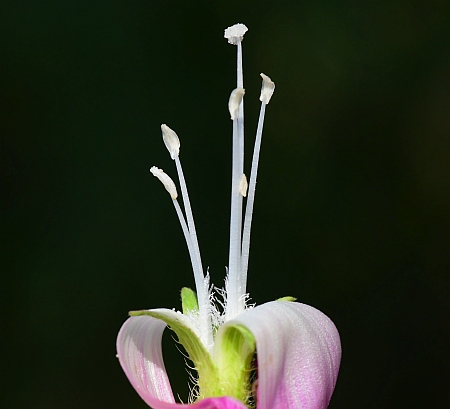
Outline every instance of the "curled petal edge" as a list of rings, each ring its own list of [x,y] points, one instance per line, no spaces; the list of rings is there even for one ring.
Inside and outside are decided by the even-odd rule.
[[[120,363],[131,384],[146,403],[154,409],[174,409],[178,408],[189,409],[247,409],[243,403],[230,397],[223,397],[202,399],[194,404],[187,405],[176,403],[173,394],[164,364],[161,344],[163,331],[169,323],[179,337],[189,334],[191,346],[197,343],[194,331],[190,326],[188,320],[171,310],[157,309],[158,310],[141,311],[142,315],[130,317],[122,326],[117,339],[117,354]],[[207,363],[203,360],[203,371],[208,371]],[[190,353],[200,355],[204,352],[198,350]],[[214,376],[213,372],[208,375]],[[197,344],[201,345],[199,339]],[[215,365],[212,369],[216,370]],[[205,373],[204,377],[208,378]]]
[[[147,316],[138,316],[134,317],[130,317],[123,325],[118,335],[117,342],[117,355],[120,363],[128,379],[140,396],[148,405],[157,409],[168,409],[176,406],[172,391],[165,367],[162,355],[162,348],[161,344],[163,332],[166,326],[166,322]]]
[[[229,326],[243,325],[252,333],[256,342],[258,383],[257,390],[257,409],[324,409],[328,407],[336,383],[341,357],[341,347],[339,334],[333,322],[320,311],[308,305],[286,301],[274,301],[256,307],[225,323],[220,329],[216,337],[216,348],[220,349],[223,337]]]

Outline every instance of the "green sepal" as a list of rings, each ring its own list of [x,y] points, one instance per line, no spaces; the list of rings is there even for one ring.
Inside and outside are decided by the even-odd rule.
[[[193,330],[173,314],[170,313],[166,314],[160,311],[158,312],[150,310],[143,310],[141,311],[133,311],[128,314],[131,316],[136,316],[147,315],[164,321],[177,336],[179,341],[183,346],[194,365],[194,369],[198,372],[198,380],[197,384],[199,389],[199,399],[210,397],[223,396],[220,384],[218,370],[210,354],[206,349],[203,344]],[[181,318],[184,316],[180,314]]]
[[[215,353],[215,361],[220,374],[221,388],[225,396],[232,396],[247,404],[251,393],[250,377],[252,370],[252,362],[256,347],[255,339],[252,333],[244,326],[240,324],[227,324],[219,330],[216,338]]]
[[[298,299],[297,298],[290,296],[284,296],[286,297],[282,297],[276,300],[277,301],[283,301],[294,302]]]
[[[184,347],[198,374],[198,400],[210,397],[231,396],[248,405],[252,393],[250,379],[252,371],[252,362],[256,348],[255,338],[249,329],[241,324],[226,323],[221,327],[216,335],[213,358],[190,326],[186,324],[187,316],[170,310],[144,310],[130,312],[129,316],[138,316],[147,315],[165,322],[176,334],[179,341]]]
[[[197,313],[199,310],[198,302],[196,293],[192,289],[185,287],[183,287],[181,291],[181,295],[182,307],[183,314],[187,315],[189,312]]]

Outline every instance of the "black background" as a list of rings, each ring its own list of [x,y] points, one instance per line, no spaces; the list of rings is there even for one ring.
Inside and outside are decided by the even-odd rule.
[[[330,408],[440,408],[449,407],[448,300],[449,255],[450,3],[445,1],[194,1],[62,1],[4,1],[0,3],[1,260],[1,381],[0,406],[5,409],[146,408],[127,381],[115,357],[115,337],[129,310],[159,307],[180,308],[179,289],[194,285],[187,251],[169,196],[147,170],[155,164],[175,177],[175,168],[161,140],[160,123],[168,123],[181,137],[181,155],[193,207],[204,265],[209,266],[213,282],[221,287],[227,262],[231,155],[231,123],[227,109],[228,94],[235,86],[235,48],[223,40],[223,29],[239,21],[250,27],[243,44],[246,112],[247,164],[250,158],[259,107],[260,71],[272,77],[277,87],[267,112],[255,207],[248,286],[253,301],[259,304],[290,294],[330,315],[340,331],[343,349],[341,370]],[[173,388],[185,400],[188,388],[182,359],[168,333],[163,344]]]

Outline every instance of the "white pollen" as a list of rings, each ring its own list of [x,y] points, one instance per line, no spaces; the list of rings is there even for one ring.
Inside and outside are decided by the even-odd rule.
[[[245,34],[248,30],[248,28],[243,24],[239,23],[225,29],[224,33],[224,37],[227,38],[228,42],[231,44],[235,45],[239,42],[243,40],[244,33]]]

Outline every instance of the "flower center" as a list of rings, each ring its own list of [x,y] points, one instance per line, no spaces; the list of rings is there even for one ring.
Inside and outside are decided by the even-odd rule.
[[[242,39],[248,28],[242,24],[237,24],[224,30],[229,43],[237,46],[237,87],[231,93],[228,106],[233,125],[232,138],[232,175],[229,258],[225,289],[218,292],[224,297],[223,311],[219,312],[214,302],[215,298],[211,293],[209,275],[203,269],[192,210],[179,155],[180,141],[177,134],[164,123],[161,127],[164,142],[172,158],[175,162],[184,205],[184,214],[177,200],[178,196],[174,181],[160,169],[153,167],[149,171],[162,182],[170,194],[184,234],[188,249],[194,274],[197,295],[195,312],[192,308],[188,314],[194,322],[198,337],[206,349],[212,354],[214,346],[214,334],[217,326],[234,318],[245,311],[247,298],[246,285],[250,243],[250,236],[258,165],[265,111],[266,106],[269,102],[274,90],[275,86],[268,76],[261,74],[263,80],[260,98],[261,106],[255,142],[249,183],[244,173],[244,112],[243,99],[245,92],[243,85],[242,52]],[[243,207],[244,197],[247,197],[245,213],[243,218]],[[189,303],[193,306],[191,297]]]

